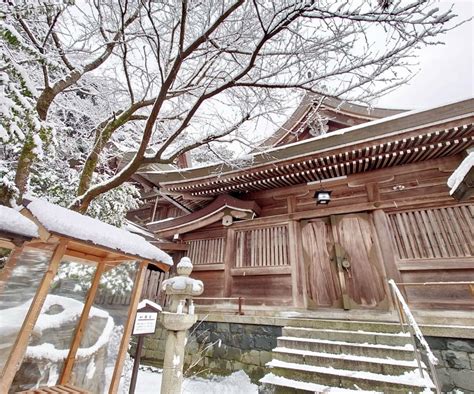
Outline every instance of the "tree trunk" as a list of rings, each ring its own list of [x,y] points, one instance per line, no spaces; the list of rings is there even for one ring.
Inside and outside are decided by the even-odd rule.
[[[57,94],[57,93],[54,92],[53,88],[52,88],[48,86],[43,91],[38,99],[36,107],[37,112],[41,120],[44,121],[46,120],[48,112],[50,106]]]
[[[32,166],[36,158],[36,154],[34,152],[35,145],[32,134],[29,134],[26,138],[19,158],[15,178],[15,184],[18,189],[19,193],[18,198],[18,202],[21,202],[22,197],[25,192],[29,177]]]

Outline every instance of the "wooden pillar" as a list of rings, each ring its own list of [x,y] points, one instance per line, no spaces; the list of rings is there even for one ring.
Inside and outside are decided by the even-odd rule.
[[[235,248],[236,240],[236,235],[235,230],[227,229],[226,236],[226,241],[224,259],[224,297],[230,297],[232,294],[232,277],[231,270],[235,261],[236,247]]]
[[[52,256],[48,269],[44,275],[33,299],[11,352],[5,365],[0,383],[0,393],[7,393],[17,371],[20,367],[32,332],[42,308],[52,281],[56,274],[67,246],[67,240],[61,239]]]
[[[386,213],[382,209],[377,209],[372,212],[373,221],[378,240],[379,249],[383,265],[387,279],[392,279],[396,282],[401,282],[401,276],[396,264],[395,250],[394,249],[391,234],[391,230]],[[393,301],[391,298],[392,293],[388,287],[388,283],[385,283],[386,291],[393,305]],[[405,298],[406,294],[404,294]]]
[[[65,384],[69,383],[76,355],[80,345],[88,319],[90,311],[96,295],[100,282],[101,277],[105,267],[105,263],[99,263],[97,266],[92,283],[87,295],[81,316],[77,326],[69,352],[65,362],[59,382],[59,384]]]
[[[298,222],[293,220],[288,223],[289,258],[291,269],[292,297],[294,307],[302,308],[306,307],[306,284],[305,280],[303,252],[301,246],[301,230]]]
[[[401,278],[400,273],[397,267],[395,255],[396,253],[394,249],[391,234],[391,228],[390,228],[387,216],[383,210],[377,209],[372,212],[373,220],[379,243],[384,266],[388,279],[394,279],[397,283]]]
[[[119,350],[109,390],[109,394],[113,394],[117,393],[121,377],[125,357],[132,332],[136,314],[137,307],[140,300],[140,297],[146,273],[147,263],[146,261],[141,261],[135,280],[127,318],[124,329],[124,331]]]

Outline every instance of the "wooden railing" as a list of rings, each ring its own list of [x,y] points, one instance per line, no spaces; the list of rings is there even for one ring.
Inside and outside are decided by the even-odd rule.
[[[427,359],[432,377],[436,388],[436,392],[440,394],[441,391],[437,376],[435,367],[438,363],[438,359],[434,356],[419,327],[410,309],[396,283],[392,279],[388,281],[393,297],[398,314],[400,324],[403,332],[409,331],[412,342],[415,358],[422,378],[425,378],[420,355],[415,338],[417,338],[420,344],[425,350],[427,354]]]
[[[236,247],[235,268],[241,268],[272,267],[285,266],[289,266],[288,247],[288,230],[286,225],[278,226],[248,230],[236,232]]]

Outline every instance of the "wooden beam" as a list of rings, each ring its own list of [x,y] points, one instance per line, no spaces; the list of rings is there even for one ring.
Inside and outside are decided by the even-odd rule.
[[[236,232],[232,229],[227,229],[226,236],[225,248],[224,257],[224,296],[229,297],[232,293],[232,283],[233,283],[231,271],[235,261],[236,249]]]
[[[300,264],[304,264],[301,251],[298,233],[300,230],[299,224],[295,221],[290,221],[288,224],[288,246],[289,250],[288,253],[291,270],[291,280],[292,294],[293,306],[298,307],[304,307],[303,290],[304,290],[302,285],[303,279],[300,275]]]
[[[86,326],[91,308],[95,298],[95,296],[99,287],[101,277],[105,267],[105,262],[97,265],[96,271],[90,288],[88,292],[80,319],[77,326],[69,352],[64,364],[63,370],[58,384],[65,384],[69,383],[77,352],[79,348]]]
[[[6,239],[0,238],[0,248],[13,249],[14,249],[18,246],[14,244],[16,243],[11,242],[9,239]]]
[[[373,220],[375,229],[379,242],[380,250],[387,277],[397,282],[401,281],[401,277],[396,262],[396,253],[393,246],[391,235],[392,231],[387,216],[384,211],[379,209],[372,212]]]
[[[7,393],[17,371],[20,367],[33,329],[41,311],[52,281],[57,272],[67,246],[67,239],[61,239],[52,256],[48,269],[44,275],[33,299],[30,306],[14,345],[5,365],[0,383],[0,393]]]
[[[129,308],[128,316],[126,321],[120,346],[109,390],[109,394],[116,394],[119,387],[125,356],[127,351],[135,320],[137,307],[140,300],[141,295],[146,273],[146,270],[148,262],[142,261],[138,269],[134,285]]]
[[[178,202],[170,196],[162,192],[159,192],[160,196],[162,196],[165,200],[169,202],[173,205],[180,209],[187,214],[193,213],[192,212],[192,211],[183,205]]]

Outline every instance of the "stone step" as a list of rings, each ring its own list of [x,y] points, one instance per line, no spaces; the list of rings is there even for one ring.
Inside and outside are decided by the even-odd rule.
[[[293,363],[336,368],[341,369],[363,371],[391,375],[401,375],[412,370],[417,368],[417,364],[416,360],[409,361],[384,358],[369,357],[341,354],[335,354],[307,351],[277,347],[272,351],[273,359]],[[426,368],[424,364],[421,365]]]
[[[272,373],[268,373],[259,381],[261,384],[258,391],[262,394],[295,394],[318,393],[329,393],[352,394],[356,393],[361,394],[375,393],[374,391],[354,390],[327,386],[314,383],[300,381],[275,375]]]
[[[368,321],[358,321],[336,320],[308,319],[296,319],[291,322],[291,327],[299,327],[317,329],[349,330],[356,331],[360,330],[365,331],[381,333],[399,333],[401,330],[400,325],[396,323]]]
[[[390,358],[398,360],[414,360],[413,345],[408,344],[404,346],[398,346],[375,344],[363,344],[341,341],[334,341],[330,340],[306,338],[288,337],[282,336],[277,339],[277,346],[292,349],[303,350],[323,353],[340,354],[345,354],[370,357],[385,358]]]
[[[381,332],[363,331],[328,329],[320,329],[297,327],[284,327],[282,331],[283,336],[292,337],[307,338],[331,340],[360,343],[379,344],[401,346],[412,343],[409,333],[397,332],[399,333],[387,333]]]
[[[386,392],[411,392],[415,393],[424,392],[434,389],[434,386],[426,372],[423,378],[419,375],[418,369],[401,375],[385,375],[363,371],[357,371],[341,369],[322,367],[288,362],[277,360],[271,360],[267,365],[275,375],[299,381],[314,383],[325,386],[334,387],[338,387],[346,389],[355,389],[372,390]]]

